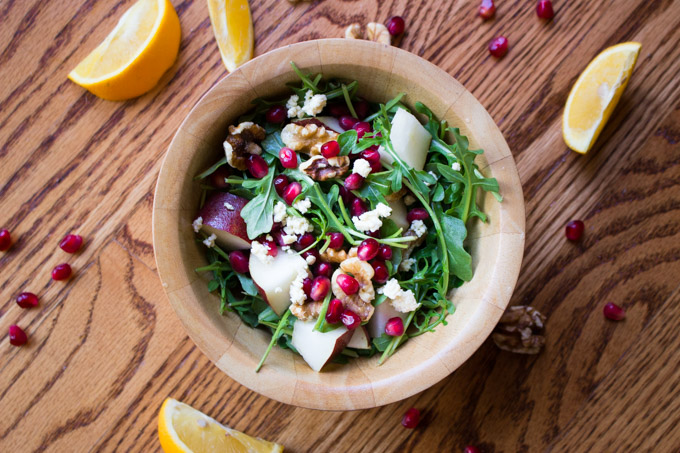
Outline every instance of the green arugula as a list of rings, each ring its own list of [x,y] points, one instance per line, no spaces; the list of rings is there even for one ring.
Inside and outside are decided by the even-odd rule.
[[[246,189],[250,189],[258,195],[248,202],[242,209],[240,214],[247,226],[247,231],[248,237],[252,240],[262,234],[269,233],[273,225],[273,205],[276,199],[275,191],[273,185],[273,181],[274,171],[269,171],[267,175],[259,180],[255,179],[251,179],[243,181],[242,187]]]

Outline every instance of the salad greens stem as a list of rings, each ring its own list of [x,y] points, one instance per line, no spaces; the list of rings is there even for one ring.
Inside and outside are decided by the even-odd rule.
[[[332,211],[332,210],[328,205],[322,192],[320,188],[317,184],[314,184],[313,189],[316,193],[315,193],[317,201],[323,210],[331,221],[334,227],[338,229],[343,235],[347,241],[356,246],[356,241],[351,235]]]
[[[325,327],[325,318],[331,298],[332,294],[330,290],[324,299],[323,304],[316,323],[313,329],[314,331],[318,331],[323,332],[323,328]]]
[[[346,85],[343,84],[342,87],[343,95],[346,103],[350,112],[353,117],[358,119],[358,116],[354,108]]]
[[[404,333],[401,335],[392,339],[379,360],[377,365],[382,365],[387,358],[393,354],[396,349],[403,340],[405,341],[406,332],[415,315],[416,311],[411,311],[404,323]]]
[[[258,372],[264,363],[268,355],[276,342],[279,338],[283,328],[286,324],[288,318],[291,313],[290,310],[287,310],[279,321],[277,325],[276,329],[268,346],[255,371]]]

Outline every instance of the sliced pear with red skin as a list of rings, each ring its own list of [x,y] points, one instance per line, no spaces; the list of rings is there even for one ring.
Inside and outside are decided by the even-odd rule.
[[[390,140],[396,154],[407,164],[417,170],[423,170],[426,158],[429,150],[431,139],[431,135],[422,125],[414,115],[399,107],[391,123]],[[380,148],[381,160],[389,164],[393,162],[392,156],[385,150]]]
[[[271,262],[267,263],[260,260],[258,257],[251,253],[249,260],[249,268],[251,277],[258,288],[263,298],[279,316],[283,315],[291,304],[290,295],[290,286],[297,276],[299,272],[307,272],[307,264],[304,258],[296,253],[291,253],[285,252],[279,248],[276,255]]]
[[[317,320],[307,321],[303,321],[297,320],[294,325],[292,337],[292,344],[311,368],[318,372],[338,354],[346,347],[353,333],[343,325],[331,331],[323,333],[313,330]]]
[[[203,231],[208,234],[214,234],[217,238],[217,243],[222,247],[228,250],[237,250],[250,248],[251,241],[248,239],[246,223],[240,215],[242,207],[247,204],[249,200],[229,193],[217,192],[208,197],[198,215],[202,217],[203,225]]]
[[[407,208],[404,203],[402,199],[398,199],[393,201],[389,201],[388,203],[392,211],[391,215],[388,218],[392,220],[397,226],[405,231],[411,226],[407,219]]]
[[[350,340],[347,345],[348,348],[361,349],[371,349],[370,339],[368,333],[365,326],[360,326],[354,330],[354,332]]]
[[[405,321],[408,316],[408,313],[403,313],[396,311],[388,299],[376,306],[374,313],[367,325],[368,327],[368,332],[371,338],[377,338],[385,333],[385,327],[388,320],[395,317],[399,317]]]

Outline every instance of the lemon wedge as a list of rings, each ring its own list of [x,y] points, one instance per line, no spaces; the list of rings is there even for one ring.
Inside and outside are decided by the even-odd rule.
[[[222,425],[215,420],[190,406],[168,397],[162,405],[159,415],[158,433],[162,449],[166,453],[210,453],[214,452],[229,453],[250,453],[269,452],[282,453],[283,449],[282,445],[251,437]]]
[[[572,89],[567,100],[563,117],[563,135],[565,142],[569,148],[580,153],[585,153],[591,149],[604,126],[611,115],[628,83],[635,65],[641,46],[638,42],[626,42],[607,48],[593,59],[579,77]]]
[[[178,16],[169,0],[138,0],[123,15],[116,26],[100,45],[95,49],[69,73],[68,78],[97,96],[109,100],[125,100],[139,96],[149,91],[157,84],[161,77],[173,64],[178,54],[181,32]]]
[[[253,25],[248,0],[208,0],[208,8],[213,30],[222,59],[228,71],[231,72],[252,58],[254,43]]]

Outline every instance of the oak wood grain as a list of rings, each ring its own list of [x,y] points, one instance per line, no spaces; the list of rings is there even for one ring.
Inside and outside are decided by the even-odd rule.
[[[677,451],[680,440],[678,413],[673,397],[679,377],[667,366],[677,360],[675,337],[680,321],[674,314],[680,280],[680,24],[679,0],[553,1],[557,16],[549,24],[535,18],[532,1],[498,1],[497,19],[485,23],[474,17],[477,1],[393,0],[319,1],[292,6],[284,0],[252,1],[258,54],[305,39],[341,36],[343,27],[354,21],[385,20],[394,13],[407,17],[407,32],[399,45],[437,64],[464,84],[482,103],[500,126],[517,162],[527,207],[527,236],[523,266],[512,304],[530,303],[548,316],[546,350],[538,357],[520,357],[496,350],[489,341],[450,378],[403,402],[368,411],[328,413],[299,409],[265,399],[231,381],[205,358],[182,331],[162,293],[151,254],[151,195],[163,155],[178,125],[202,94],[224,75],[203,0],[173,0],[182,24],[183,37],[178,61],[151,93],[123,104],[99,100],[66,80],[65,76],[109,31],[132,0],[54,2],[9,0],[0,4],[0,221],[18,240],[9,252],[0,254],[0,331],[17,322],[32,338],[24,349],[11,348],[4,336],[0,344],[0,410],[7,416],[0,420],[0,451],[158,451],[155,417],[164,397],[173,395],[238,429],[283,443],[292,451],[461,451],[466,444],[477,444],[484,452],[571,451],[587,444],[599,451],[653,450]],[[593,151],[582,157],[566,149],[560,137],[561,110],[571,84],[592,57],[605,46],[628,40],[644,44],[631,84]],[[72,257],[56,248],[60,238],[72,230],[86,236],[86,247]],[[503,33],[510,39],[510,52],[501,62],[490,58],[484,48],[493,35]],[[574,217],[586,221],[586,235],[577,245],[564,241],[563,225]],[[413,405],[425,411],[422,426],[412,433],[398,425],[402,413]],[[618,325],[602,319],[601,308],[610,299],[627,308],[628,318]],[[63,260],[71,263],[77,273],[70,282],[50,282],[49,270]],[[26,289],[42,297],[38,309],[21,310],[13,298]],[[626,429],[605,431],[622,420],[627,420]],[[640,381],[648,390],[633,385],[622,394],[621,386]]]

